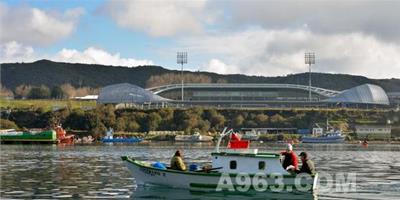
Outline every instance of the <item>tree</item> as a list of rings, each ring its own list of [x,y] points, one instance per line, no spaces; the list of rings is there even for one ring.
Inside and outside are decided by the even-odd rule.
[[[265,126],[265,124],[266,124],[268,120],[268,116],[264,114],[258,114],[257,116],[256,114],[255,120],[259,127],[260,126]]]
[[[146,83],[147,88],[148,87],[153,87],[163,85],[174,84],[181,83],[182,77],[180,73],[165,73],[167,74],[158,75],[154,75],[150,77]],[[207,76],[208,75],[189,73],[184,73],[183,78],[185,83],[211,83],[212,81],[211,77]]]
[[[214,128],[215,127],[216,130],[218,130],[222,129],[224,125],[226,120],[224,116],[220,114],[218,114],[216,115],[211,118],[211,124]]]
[[[153,112],[148,115],[148,123],[147,121],[148,127],[148,131],[152,131],[157,130],[158,127],[162,120],[161,116],[156,112]]]
[[[238,127],[242,126],[245,119],[244,118],[241,114],[238,114],[233,120],[233,125],[234,127]]]
[[[30,91],[28,95],[28,98],[33,99],[46,99],[50,97],[50,89],[46,86],[42,85],[39,87],[33,87]]]
[[[278,124],[278,126],[282,124],[282,121],[283,123],[285,119],[280,115],[278,114],[276,114],[270,117],[270,122],[276,125],[277,126]]]
[[[133,120],[127,122],[126,131],[130,132],[134,132],[139,131],[141,127],[140,126],[136,121],[131,121]]]
[[[0,128],[3,129],[18,129],[18,127],[15,123],[15,122],[8,120],[4,119],[0,119]]]
[[[28,95],[32,87],[28,85],[27,85],[23,84],[25,85],[20,85],[16,87],[15,92],[16,98],[20,98],[24,99],[27,98]]]
[[[67,98],[75,97],[76,95],[76,89],[70,84],[64,84],[60,86]]]
[[[4,87],[0,85],[0,98],[12,98],[14,97],[14,93],[10,90],[5,87]]]
[[[51,90],[51,98],[56,99],[63,99],[65,96],[63,91],[61,87],[59,86],[54,86]]]

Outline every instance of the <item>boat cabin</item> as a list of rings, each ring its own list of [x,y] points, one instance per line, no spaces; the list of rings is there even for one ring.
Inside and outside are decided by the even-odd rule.
[[[216,151],[212,153],[212,168],[220,169],[217,171],[224,173],[252,173],[250,174],[259,173],[263,173],[270,174],[272,173],[289,174],[282,166],[280,160],[280,154],[259,152],[257,149],[249,149],[250,142],[246,140],[241,140],[236,134],[232,133],[226,151],[222,152],[219,151],[219,143],[222,141],[218,141]]]
[[[227,173],[237,173],[241,172],[250,173],[267,173],[265,174],[275,173],[288,174],[287,170],[284,170],[280,162],[280,154],[263,153],[259,153],[255,152],[256,153],[236,152],[220,152],[218,153],[216,152],[211,154],[212,156],[212,168],[221,168],[217,171]]]

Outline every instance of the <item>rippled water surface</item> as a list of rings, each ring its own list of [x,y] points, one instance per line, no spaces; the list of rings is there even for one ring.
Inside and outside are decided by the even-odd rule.
[[[311,154],[318,171],[332,174],[343,172],[349,172],[356,173],[356,191],[344,193],[334,189],[327,191],[320,191],[312,196],[296,193],[267,193],[251,195],[190,193],[191,191],[157,187],[137,186],[120,157],[124,155],[129,155],[141,160],[168,162],[175,150],[179,148],[184,150],[185,161],[202,164],[209,162],[213,146],[205,144],[177,144],[161,143],[122,145],[82,145],[68,146],[44,145],[1,145],[0,169],[1,173],[1,188],[0,192],[1,198],[20,198],[24,199],[37,198],[43,199],[66,198],[113,198],[120,199],[124,198],[141,199],[258,199],[345,199],[400,199],[400,145],[370,145],[367,149],[355,144],[300,145],[294,150],[298,153],[305,150]],[[272,152],[278,152],[284,148],[284,144],[259,144],[259,149]]]

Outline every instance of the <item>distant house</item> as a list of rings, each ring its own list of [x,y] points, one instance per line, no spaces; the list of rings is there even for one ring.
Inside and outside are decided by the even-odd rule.
[[[73,97],[73,99],[78,100],[97,100],[98,99],[98,95],[85,95],[87,96],[79,97]]]
[[[390,139],[391,135],[391,126],[389,125],[356,125],[355,128],[356,134],[359,139],[366,139],[364,138],[371,139]]]

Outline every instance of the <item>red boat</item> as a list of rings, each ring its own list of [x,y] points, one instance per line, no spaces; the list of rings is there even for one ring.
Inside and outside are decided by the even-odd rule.
[[[75,135],[67,135],[65,130],[63,129],[61,125],[57,126],[54,130],[56,131],[57,143],[60,144],[72,144],[74,143],[74,139]]]

